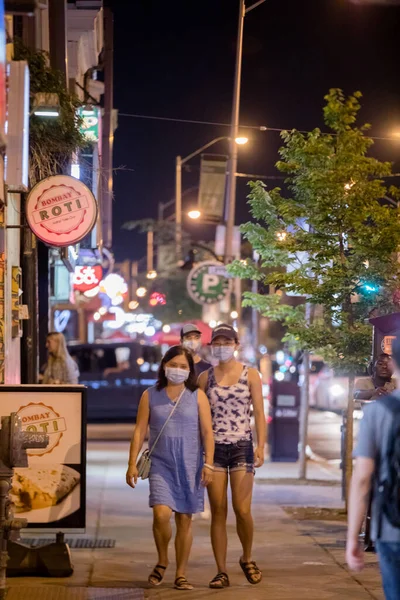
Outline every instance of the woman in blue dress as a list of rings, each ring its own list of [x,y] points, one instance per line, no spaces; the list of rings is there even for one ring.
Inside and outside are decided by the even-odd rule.
[[[150,428],[150,449],[177,402],[176,409],[168,422],[151,455],[151,466],[149,478],[150,488],[150,498],[149,503],[153,510],[153,532],[158,554],[158,561],[148,580],[151,585],[157,586],[162,583],[168,564],[168,547],[172,534],[170,519],[174,511],[177,531],[175,540],[176,562],[175,588],[181,590],[190,590],[194,588],[188,581],[185,574],[192,543],[192,514],[204,511],[204,487],[211,483],[213,474],[214,444],[210,406],[205,393],[197,388],[193,358],[189,352],[181,346],[174,346],[168,350],[162,360],[159,371],[157,384],[145,392],[140,401],[134,434],[132,439],[126,481],[134,489],[138,478],[137,462],[149,424]]]

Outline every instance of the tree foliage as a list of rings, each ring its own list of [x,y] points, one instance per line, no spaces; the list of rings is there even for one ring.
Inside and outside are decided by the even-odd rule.
[[[251,183],[249,202],[254,221],[243,225],[242,232],[260,256],[259,265],[234,263],[230,269],[240,277],[260,280],[290,294],[303,297],[303,303],[296,307],[286,305],[284,296],[245,293],[244,306],[255,306],[263,315],[282,321],[287,327],[287,339],[304,349],[320,353],[333,365],[353,372],[367,361],[371,351],[371,327],[367,321],[372,309],[382,314],[394,311],[393,294],[398,285],[399,266],[396,255],[400,241],[400,225],[398,204],[387,196],[398,199],[400,190],[387,184],[392,173],[392,165],[367,155],[374,141],[366,135],[369,125],[358,127],[356,122],[360,106],[361,93],[357,92],[347,98],[340,89],[332,89],[325,98],[324,121],[332,133],[325,134],[318,128],[307,134],[295,130],[281,134],[285,145],[281,149],[277,168],[286,175],[287,196],[278,188],[268,190],[262,182]],[[306,303],[315,308],[315,317],[312,322],[305,318]]]
[[[80,121],[77,116],[76,111],[81,104],[78,97],[72,94],[67,90],[64,75],[59,71],[52,69],[49,64],[48,54],[44,51],[27,48],[20,39],[14,39],[14,60],[24,60],[28,63],[30,74],[30,110],[32,110],[35,93],[54,93],[58,95],[60,104],[60,115],[56,118],[48,119],[31,115],[30,120],[30,137],[29,141],[30,157],[30,184],[33,185],[42,179],[50,176],[66,172],[73,154],[86,145],[80,130]]]

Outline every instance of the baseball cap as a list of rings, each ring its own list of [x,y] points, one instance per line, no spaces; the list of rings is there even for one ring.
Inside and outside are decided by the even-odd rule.
[[[186,324],[182,327],[181,332],[181,338],[182,340],[184,336],[189,334],[192,333],[196,333],[201,335],[201,332],[196,325],[192,324]]]
[[[212,333],[211,342],[212,342],[218,337],[222,336],[228,339],[231,339],[237,341],[238,339],[238,334],[236,330],[230,325],[226,324],[221,324],[214,328]]]

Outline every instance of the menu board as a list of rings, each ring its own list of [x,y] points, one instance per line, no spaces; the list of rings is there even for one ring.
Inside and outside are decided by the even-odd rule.
[[[0,416],[7,416],[14,411],[21,418],[22,430],[49,434],[49,445],[43,449],[27,449],[29,467],[25,468],[15,467],[12,488],[10,493],[14,506],[14,517],[27,519],[29,528],[60,531],[79,532],[85,530],[86,493],[86,390],[85,386],[21,385],[19,386],[0,386]]]

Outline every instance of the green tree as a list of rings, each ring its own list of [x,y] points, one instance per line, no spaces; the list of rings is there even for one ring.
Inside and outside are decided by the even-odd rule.
[[[30,137],[29,141],[30,161],[30,185],[34,185],[39,181],[49,176],[64,173],[69,166],[72,155],[80,149],[84,147],[86,143],[80,131],[80,121],[77,116],[76,111],[81,104],[78,97],[69,93],[66,87],[65,78],[61,72],[50,67],[47,53],[40,50],[33,50],[25,46],[17,37],[14,41],[14,60],[25,60],[28,64],[30,73],[31,111],[36,93],[53,93],[58,95],[60,106],[60,114],[58,118],[46,119],[32,114],[30,118]]]
[[[260,256],[260,268],[247,260],[247,265],[236,263],[230,269],[240,277],[260,280],[290,294],[303,297],[304,301],[297,307],[287,305],[283,296],[245,293],[244,305],[256,307],[263,315],[283,322],[286,327],[286,339],[301,349],[322,354],[331,365],[349,373],[349,430],[352,422],[354,373],[361,367],[365,367],[371,354],[371,328],[367,320],[371,310],[377,308],[381,314],[393,311],[393,293],[398,284],[399,266],[396,255],[400,240],[400,225],[398,204],[387,197],[399,198],[399,190],[385,183],[392,173],[391,164],[366,155],[374,142],[366,135],[369,125],[356,126],[360,104],[361,92],[346,97],[340,89],[332,89],[325,98],[324,120],[331,133],[324,133],[318,128],[305,135],[295,130],[281,134],[284,142],[277,168],[287,176],[286,184],[290,197],[284,196],[279,188],[268,190],[262,182],[251,183],[249,201],[254,222],[245,224],[241,230]],[[307,304],[316,315],[311,323],[305,316]]]

